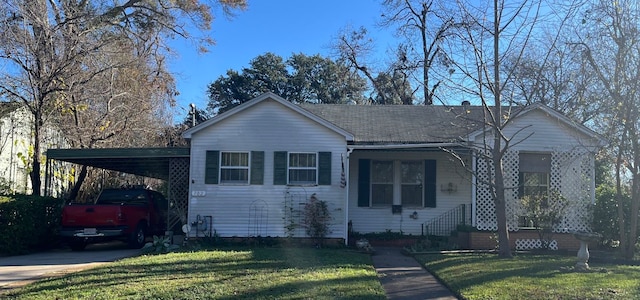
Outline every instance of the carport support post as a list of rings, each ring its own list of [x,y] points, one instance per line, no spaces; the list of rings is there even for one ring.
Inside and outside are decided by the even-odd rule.
[[[45,169],[45,178],[44,191],[44,195],[45,197],[50,195],[51,177],[50,179],[51,173],[51,159],[47,158],[46,160]]]

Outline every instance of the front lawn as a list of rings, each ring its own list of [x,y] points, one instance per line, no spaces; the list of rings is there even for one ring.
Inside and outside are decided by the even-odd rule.
[[[274,248],[219,250],[174,253],[143,256],[126,259],[89,270],[40,281],[2,295],[11,299],[386,299],[385,294],[368,255],[340,249]]]
[[[529,300],[542,299],[640,299],[640,266],[610,265],[590,263],[591,270],[585,273],[573,272],[572,268],[575,264],[577,259],[573,256],[519,255],[512,259],[501,259],[493,254],[435,254],[431,255],[417,255],[416,258],[455,292],[469,300],[480,299],[525,299]]]

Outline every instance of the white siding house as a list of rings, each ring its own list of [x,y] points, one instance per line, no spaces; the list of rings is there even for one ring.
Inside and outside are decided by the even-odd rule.
[[[26,193],[29,189],[28,164],[22,159],[28,155],[31,142],[30,125],[28,111],[17,103],[13,102],[0,103],[0,184],[4,184],[6,189],[10,192],[15,192]]]
[[[391,231],[419,235],[434,229],[434,221],[454,212],[461,221],[484,230],[495,229],[495,212],[478,177],[487,171],[486,163],[476,155],[484,146],[483,107],[336,105],[296,105],[272,93],[267,93],[186,131],[183,136],[191,141],[188,218],[192,225],[210,221],[213,228],[199,228],[204,232],[210,230],[223,237],[306,237],[301,227],[301,211],[312,195],[328,203],[331,217],[329,238],[348,239],[348,230],[364,233]],[[594,186],[593,157],[602,142],[595,133],[546,107],[536,105],[521,109],[519,114],[505,133],[522,138],[505,158],[514,192],[510,196],[511,230],[517,230],[519,210],[518,196],[521,160],[541,158],[547,161],[523,164],[522,171],[531,166],[549,166],[539,178],[547,178],[545,188],[558,190],[572,201],[571,212],[575,217],[566,218],[562,226],[568,229],[583,229],[587,203],[592,203]],[[439,228],[446,232],[453,228]],[[191,232],[191,237],[202,234]]]
[[[32,190],[29,175],[33,153],[33,136],[32,131],[33,119],[31,114],[25,106],[16,102],[0,102],[0,185],[10,193],[22,193],[29,194]],[[59,196],[66,188],[70,171],[68,165],[60,162],[52,166],[56,175],[52,178],[50,190],[53,196]],[[54,147],[64,147],[68,146],[61,132],[51,127],[46,127],[43,131],[42,155],[47,148]],[[43,158],[42,173],[42,182],[45,183],[45,167]]]
[[[272,94],[266,94],[249,103],[210,120],[186,132],[185,137],[191,140],[190,193],[188,218],[191,223],[211,217],[216,233],[224,237],[241,236],[299,236],[304,233],[299,227],[287,229],[285,225],[300,222],[300,207],[315,193],[318,199],[326,201],[332,215],[332,219],[329,237],[343,238],[346,228],[346,212],[345,191],[339,184],[341,173],[341,157],[346,155],[347,143],[351,138],[347,132],[316,117],[296,106]],[[292,155],[302,156],[313,161],[303,167],[310,167],[316,178],[299,178],[300,183],[295,183],[291,176],[294,171]],[[205,176],[211,167],[215,173],[210,181]],[[284,166],[276,165],[279,158],[284,158]],[[283,172],[284,178],[276,178],[278,172]],[[323,176],[327,178],[328,182],[322,182]]]

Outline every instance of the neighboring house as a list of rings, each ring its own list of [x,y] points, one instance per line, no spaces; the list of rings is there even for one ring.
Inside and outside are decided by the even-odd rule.
[[[7,189],[11,193],[19,193],[30,194],[32,190],[29,175],[31,168],[31,160],[33,153],[33,136],[32,131],[33,119],[32,115],[24,105],[18,102],[0,102],[0,188]],[[57,196],[64,192],[68,184],[71,171],[68,164],[62,162],[52,163],[51,167],[54,175],[50,182],[45,181],[45,167],[43,158],[42,173],[43,192],[45,182],[50,184],[51,195]],[[47,148],[55,148],[68,147],[61,132],[52,127],[47,127],[43,132],[42,155]]]
[[[484,108],[469,105],[451,106],[296,105],[272,93],[267,93],[186,131],[183,136],[191,142],[190,177],[189,222],[193,224],[211,223],[213,228],[199,225],[189,235],[198,236],[214,229],[216,234],[223,237],[269,236],[274,237],[306,237],[301,224],[304,205],[313,194],[319,199],[327,202],[332,218],[328,237],[347,240],[349,230],[361,233],[393,231],[416,235],[435,230],[450,232],[458,223],[436,225],[435,221],[452,214],[481,230],[496,230],[494,207],[489,191],[483,183],[490,168],[478,154],[491,135],[483,126]],[[569,201],[569,211],[557,231],[588,230],[587,208],[594,200],[594,155],[603,142],[595,133],[544,105],[517,108],[518,115],[504,132],[508,136],[515,136],[504,160],[506,182],[511,188],[507,192],[509,228],[517,231],[522,225],[522,213],[518,199],[526,193],[555,190],[560,191]]]

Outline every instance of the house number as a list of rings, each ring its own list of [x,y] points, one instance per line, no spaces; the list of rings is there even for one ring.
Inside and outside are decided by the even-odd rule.
[[[206,191],[192,191],[191,194],[192,196],[201,197],[206,195]]]

